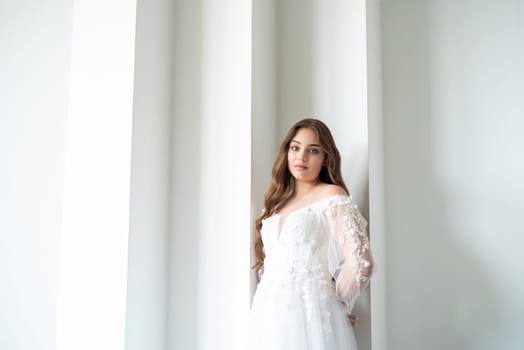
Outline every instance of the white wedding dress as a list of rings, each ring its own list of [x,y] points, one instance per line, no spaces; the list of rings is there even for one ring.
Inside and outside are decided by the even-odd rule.
[[[264,271],[253,298],[250,313],[249,336],[249,350],[356,350],[357,346],[353,331],[347,317],[361,291],[368,285],[372,261],[366,229],[367,223],[360,213],[351,196],[341,195],[334,195],[289,213],[283,218],[277,213],[263,220],[261,232],[265,252]]]

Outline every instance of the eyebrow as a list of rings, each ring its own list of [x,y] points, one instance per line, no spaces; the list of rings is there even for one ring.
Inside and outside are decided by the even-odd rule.
[[[302,143],[294,139],[290,142],[295,142],[299,144],[300,144]],[[311,144],[308,146],[315,146],[320,147],[320,145],[316,144]]]

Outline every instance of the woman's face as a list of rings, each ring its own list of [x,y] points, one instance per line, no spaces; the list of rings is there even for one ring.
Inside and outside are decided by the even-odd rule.
[[[313,182],[317,181],[325,158],[324,150],[321,148],[318,136],[315,131],[307,128],[300,128],[290,143],[288,153],[288,168],[293,177],[298,181]]]

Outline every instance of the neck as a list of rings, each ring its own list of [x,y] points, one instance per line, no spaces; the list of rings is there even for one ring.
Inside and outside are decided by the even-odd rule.
[[[319,184],[320,180],[318,179],[312,182],[309,182],[299,181],[295,179],[295,197],[299,198],[302,197],[312,191],[314,187],[315,187]]]

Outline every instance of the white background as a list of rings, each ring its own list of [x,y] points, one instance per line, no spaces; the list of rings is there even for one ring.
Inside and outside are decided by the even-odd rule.
[[[231,347],[224,334],[234,335],[252,293],[248,265],[249,234],[269,177],[269,169],[281,136],[294,120],[312,113],[334,126],[335,139],[347,156],[344,170],[350,189],[357,192],[366,188],[366,168],[353,165],[366,163],[365,139],[369,144],[369,214],[378,267],[371,293],[372,349],[521,349],[524,345],[521,329],[524,311],[521,248],[524,242],[521,222],[524,169],[521,161],[523,118],[524,47],[523,6],[519,0],[469,2],[392,0],[367,2],[367,24],[362,21],[362,2],[333,14],[333,8],[312,0],[312,8],[297,7],[297,2],[254,2],[253,8],[242,2],[180,1],[137,1],[132,150],[130,188],[129,255],[125,342],[128,349],[199,349]],[[0,81],[0,337],[0,349],[56,349],[56,340],[66,139],[74,1],[0,2],[0,36],[2,77]],[[229,214],[238,218],[230,232],[219,232]],[[366,51],[346,51],[339,43],[346,41]],[[92,334],[93,329],[79,329],[81,333],[109,339],[116,334]],[[328,29],[338,25],[352,33],[331,35]],[[291,54],[310,51],[309,61]],[[367,43],[358,40],[363,37],[362,27],[367,26]],[[253,58],[250,46],[251,24],[253,36]],[[312,31],[296,32],[294,28],[308,28]],[[359,193],[364,204],[367,193]],[[364,131],[367,113],[369,130]]]

